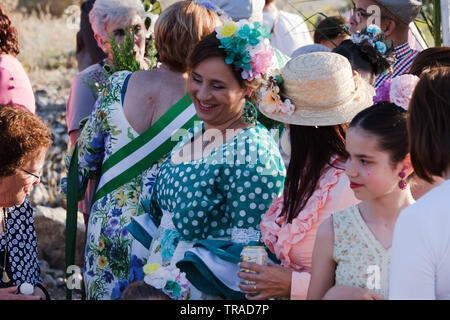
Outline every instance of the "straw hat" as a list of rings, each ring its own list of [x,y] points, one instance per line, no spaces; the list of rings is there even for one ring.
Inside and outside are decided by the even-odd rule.
[[[290,60],[283,69],[281,76],[283,80],[280,94],[281,100],[289,99],[295,108],[292,114],[280,112],[269,112],[262,103],[259,108],[264,115],[272,119],[289,124],[311,126],[324,126],[335,125],[350,122],[357,113],[373,104],[372,98],[375,94],[373,87],[359,77],[354,77],[350,63],[345,57],[335,53],[327,52],[314,52],[300,55]]]

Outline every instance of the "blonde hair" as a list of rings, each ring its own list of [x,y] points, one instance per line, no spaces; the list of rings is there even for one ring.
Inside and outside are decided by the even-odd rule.
[[[187,58],[193,49],[201,39],[213,32],[215,28],[221,21],[216,12],[209,9],[202,5],[198,4],[191,0],[187,0],[174,3],[162,12],[155,25],[155,47],[159,55],[160,61],[166,64],[171,70],[179,72],[187,72]]]
[[[107,32],[106,33],[107,24],[113,21],[126,22],[131,21],[137,13],[144,21],[146,14],[141,0],[97,0],[89,14],[89,18],[94,34],[99,34],[105,41],[109,36]]]

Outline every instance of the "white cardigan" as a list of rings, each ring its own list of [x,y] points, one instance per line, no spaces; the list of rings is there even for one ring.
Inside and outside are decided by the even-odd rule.
[[[400,214],[396,223],[393,240],[390,270],[390,288],[389,299],[399,300],[414,299],[426,300],[433,299],[450,299],[450,180],[446,180],[441,185],[431,190],[412,205],[404,209]]]

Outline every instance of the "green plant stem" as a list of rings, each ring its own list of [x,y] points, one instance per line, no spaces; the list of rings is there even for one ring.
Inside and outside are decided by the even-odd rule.
[[[435,46],[441,46],[442,42],[441,31],[441,11],[440,0],[434,0],[434,38]]]

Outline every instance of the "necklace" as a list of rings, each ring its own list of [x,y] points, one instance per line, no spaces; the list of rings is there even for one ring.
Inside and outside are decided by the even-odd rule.
[[[5,209],[1,209],[3,210],[3,226],[5,237],[5,243],[6,241],[4,256],[4,260],[3,267],[0,266],[3,270],[2,277],[2,282],[5,283],[5,284],[10,282],[10,278],[8,277],[6,269],[7,255],[7,237],[6,218],[7,220]]]

